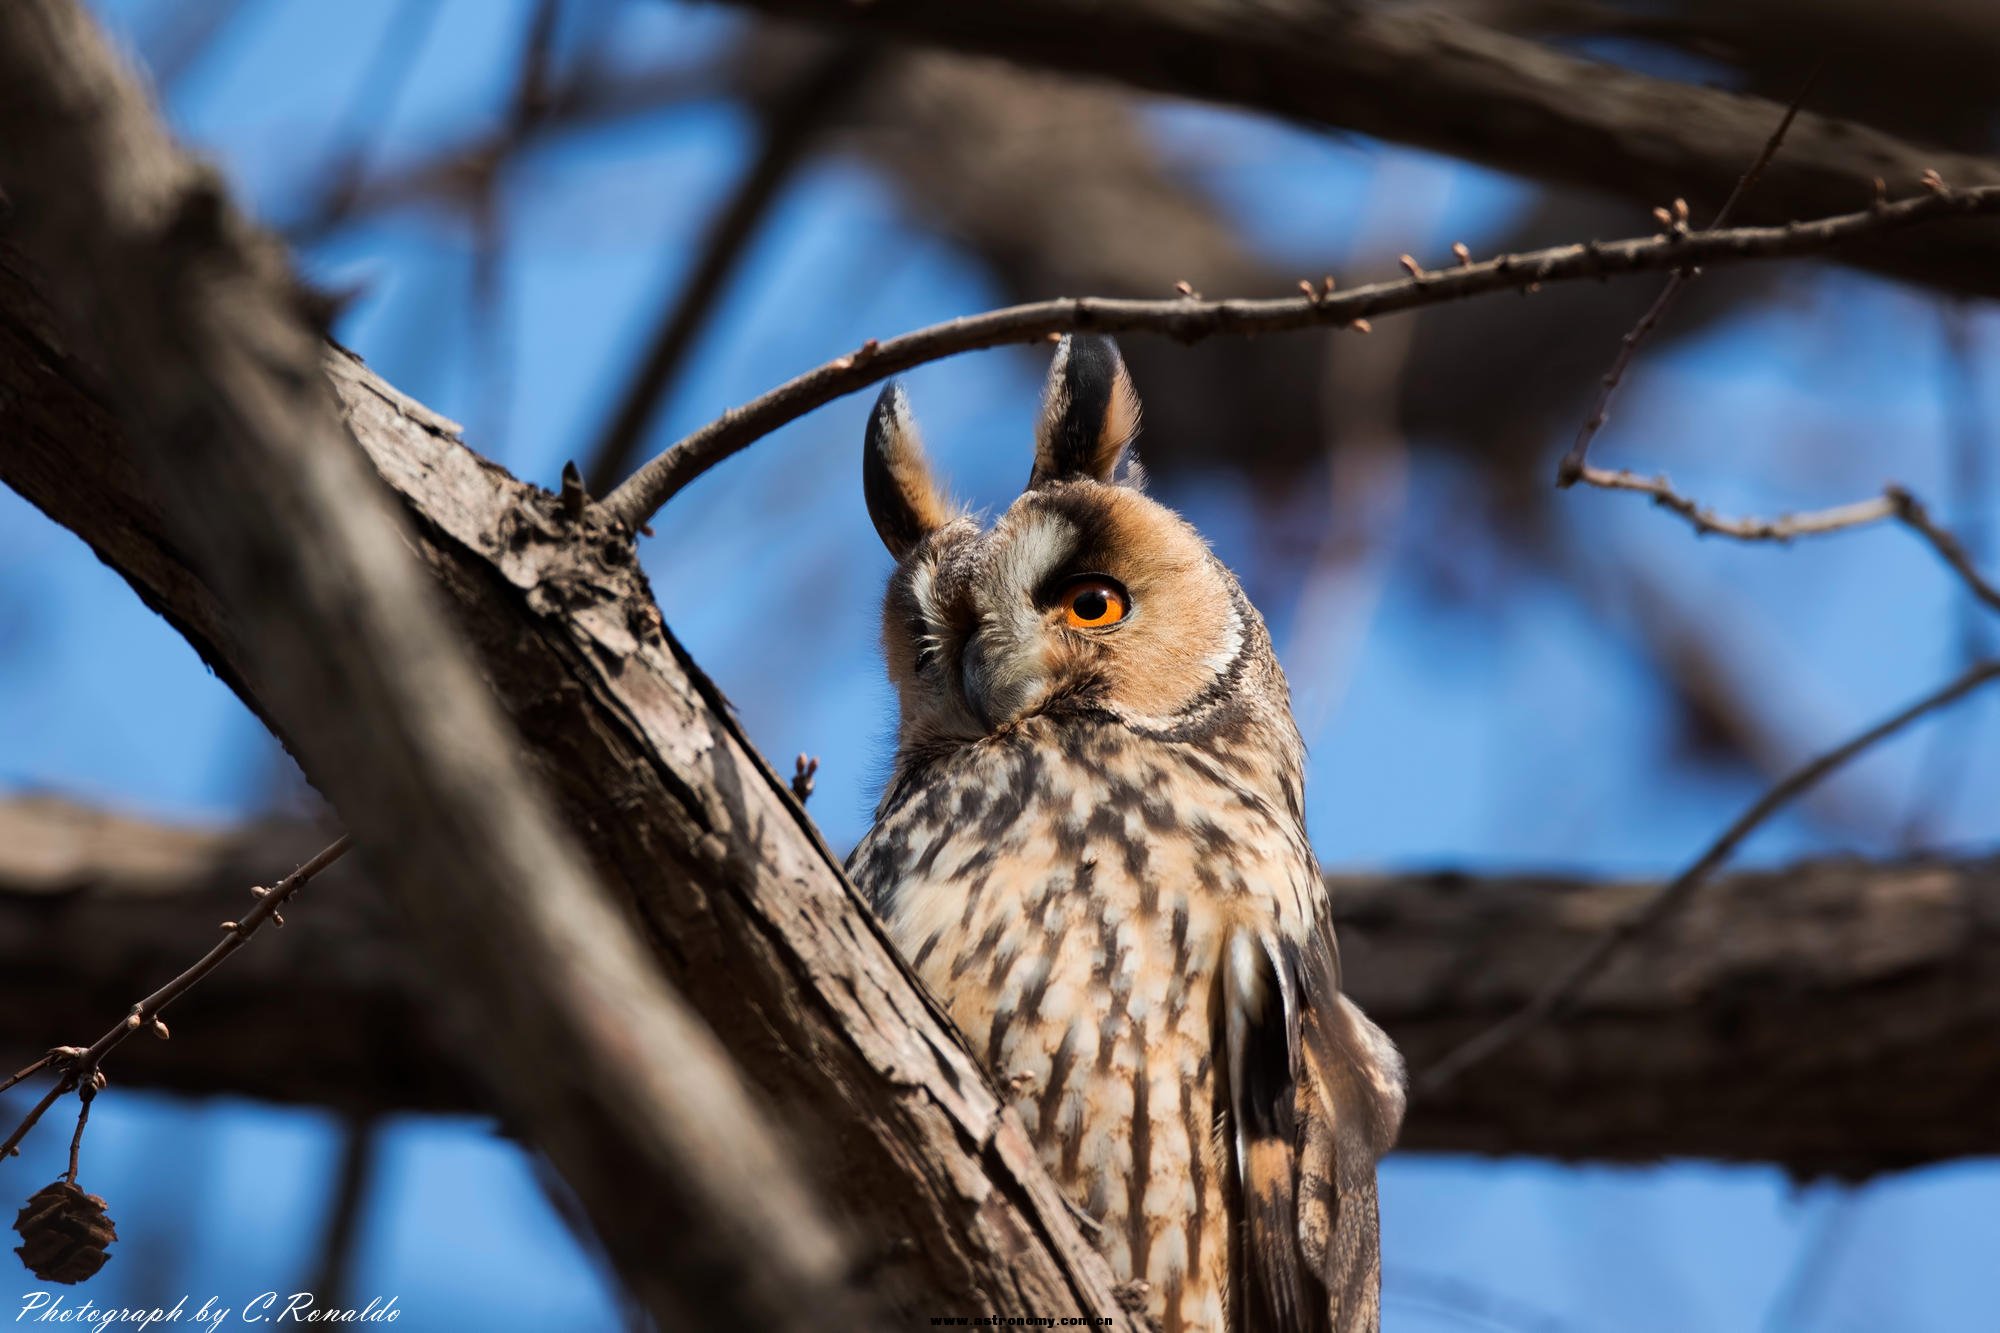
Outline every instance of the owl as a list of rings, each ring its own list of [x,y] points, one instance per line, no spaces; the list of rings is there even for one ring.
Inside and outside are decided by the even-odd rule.
[[[896,563],[884,600],[882,639],[900,710],[894,765],[870,830],[848,863],[905,956],[942,1001],[1006,1095],[1114,1270],[1168,1333],[1342,1333],[1379,1327],[1379,1247],[1375,1165],[1398,1131],[1404,1098],[1400,1059],[1387,1037],[1343,995],[1326,893],[1303,823],[1303,746],[1265,626],[1233,576],[1186,521],[1142,492],[1124,458],[1139,423],[1139,400],[1113,342],[1077,336],[1060,343],[1049,375],[1028,488],[989,529],[951,503],[931,472],[901,387],[884,390],[866,428],[863,485],[871,520]]]

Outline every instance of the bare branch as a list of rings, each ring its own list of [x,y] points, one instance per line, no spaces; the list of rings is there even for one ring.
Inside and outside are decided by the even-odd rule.
[[[1610,964],[1619,951],[1681,907],[1752,832],[1794,798],[1860,754],[1919,719],[1958,700],[2000,675],[2000,659],[1980,662],[1936,690],[1800,767],[1756,799],[1700,856],[1642,907],[1606,930],[1547,984],[1528,1005],[1459,1046],[1432,1065],[1416,1081],[1417,1090],[1427,1096],[1437,1093],[1496,1052],[1513,1043],[1562,1008]]]
[[[1648,477],[1629,471],[1607,469],[1583,463],[1573,479],[1595,488],[1632,492],[1650,497],[1655,505],[1683,517],[1699,534],[1724,536],[1747,542],[1766,541],[1784,543],[1801,537],[1821,535],[1869,525],[1897,516],[1897,504],[1887,496],[1801,513],[1787,513],[1776,518],[1723,516],[1676,490],[1664,474]]]
[[[1650,497],[1655,505],[1681,516],[1701,535],[1717,535],[1748,542],[1789,542],[1797,538],[1826,535],[1895,519],[1921,537],[1940,556],[1981,603],[2000,612],[2000,589],[1981,574],[1957,536],[1934,522],[1925,506],[1901,486],[1886,487],[1882,497],[1773,518],[1723,516],[1676,490],[1665,475],[1648,477],[1628,471],[1606,469],[1584,463],[1573,480],[1596,488],[1637,493]]]
[[[1908,491],[1898,486],[1890,486],[1885,493],[1885,498],[1894,508],[1897,519],[1920,535],[1953,570],[1981,602],[1992,610],[2000,611],[2000,590],[1979,572],[1967,550],[1954,534],[1934,522],[1925,507]]]
[[[1748,227],[1562,246],[1434,270],[1348,290],[1270,299],[1161,299],[1062,298],[964,317],[883,341],[870,340],[852,353],[815,369],[710,422],[647,463],[602,501],[601,509],[634,533],[695,477],[759,438],[826,403],[917,365],[971,350],[1035,341],[1069,331],[1158,333],[1186,342],[1223,334],[1245,335],[1315,328],[1365,327],[1366,319],[1500,290],[1531,292],[1543,284],[1690,266],[1822,253],[1846,243],[1939,218],[2000,214],[2000,185],[1969,190],[1931,191],[1872,209],[1775,227]]]
[[[135,1032],[146,1028],[164,1040],[170,1033],[158,1016],[169,1004],[210,975],[221,963],[254,936],[267,921],[283,921],[278,911],[295,893],[348,851],[353,841],[344,834],[272,887],[253,889],[258,901],[239,919],[222,922],[223,936],[200,959],[142,1000],[87,1048],[57,1047],[0,1085],[1,1092],[47,1067],[56,1069],[58,1082],[0,1146],[0,1163],[13,1154],[37,1121],[55,1101],[72,1090],[79,1091],[84,1103],[70,1151],[69,1182],[75,1184],[77,1156],[90,1101],[102,1083],[101,1065],[110,1052]]]

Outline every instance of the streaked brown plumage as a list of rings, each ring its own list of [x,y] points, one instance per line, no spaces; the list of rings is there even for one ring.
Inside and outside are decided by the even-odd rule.
[[[931,477],[900,389],[890,385],[871,416],[863,475],[871,517],[898,564],[884,603],[884,647],[901,706],[896,766],[871,830],[849,862],[899,944],[1012,1097],[1051,1170],[1096,1225],[1093,1234],[1120,1276],[1148,1282],[1150,1311],[1165,1330],[1254,1333],[1372,1330],[1380,1322],[1375,1162],[1393,1141],[1402,1110],[1401,1066],[1389,1041],[1340,993],[1337,951],[1302,813],[1303,749],[1265,627],[1234,579],[1183,520],[1115,476],[1138,421],[1137,397],[1108,339],[1065,339],[1052,369],[1029,488],[988,532],[951,505]]]

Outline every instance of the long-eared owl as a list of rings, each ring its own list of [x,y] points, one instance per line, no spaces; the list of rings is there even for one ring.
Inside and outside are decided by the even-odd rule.
[[[901,708],[895,764],[873,826],[848,863],[902,950],[985,1061],[1121,1279],[1143,1281],[1148,1312],[1163,1330],[1245,1333],[1374,1330],[1380,1321],[1376,1161],[1392,1144],[1404,1106],[1401,1064],[1391,1043],[1342,993],[1324,884],[1304,830],[1303,746],[1265,626],[1232,575],[1185,520],[1144,494],[1121,465],[1138,425],[1138,398],[1109,339],[1073,337],[1055,352],[1028,487],[989,530],[950,503],[932,476],[900,386],[885,389],[867,426],[863,482],[870,516],[897,564],[885,597],[882,641]]]

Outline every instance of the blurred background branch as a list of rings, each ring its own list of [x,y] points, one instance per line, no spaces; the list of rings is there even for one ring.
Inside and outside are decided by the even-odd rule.
[[[1981,924],[2000,914],[2000,861],[1824,862],[1725,876],[1607,971],[1577,1002],[1437,1095],[1413,1103],[1403,1148],[1630,1162],[1677,1156],[1774,1163],[1796,1174],[1857,1176],[2000,1151],[2000,1131],[1980,1109],[2000,1093],[2000,1071],[1963,1059],[1965,1041],[2000,1024],[2000,940]],[[396,931],[381,889],[351,867],[331,872],[312,904],[311,930],[273,936],[184,1000],[171,1043],[132,1043],[120,1056],[121,1083],[330,1106],[351,1116],[481,1105],[451,1043],[428,1019],[427,976]],[[0,801],[0,1053],[31,1052],[105,1014],[105,994],[126,978],[171,968],[214,913],[240,901],[241,869],[290,856],[322,835],[309,824],[282,822],[209,832],[139,820],[52,797]],[[1332,876],[1349,987],[1420,1068],[1532,997],[1552,970],[1658,891],[1653,884],[1512,875]]]

